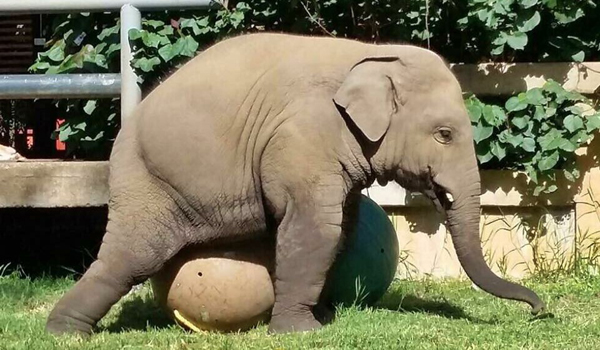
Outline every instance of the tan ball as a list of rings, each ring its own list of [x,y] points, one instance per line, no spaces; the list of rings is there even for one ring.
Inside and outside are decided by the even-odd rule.
[[[264,243],[254,243],[252,244],[242,244],[234,249],[223,248],[207,250],[190,247],[177,255],[166,267],[151,279],[152,286],[156,300],[177,323],[193,330],[238,331],[249,329],[268,319],[274,303],[274,292],[271,277],[274,248]]]

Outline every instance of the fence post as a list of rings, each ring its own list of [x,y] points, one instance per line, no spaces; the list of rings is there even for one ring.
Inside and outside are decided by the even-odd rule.
[[[120,16],[121,27],[120,32],[121,54],[121,107],[121,123],[124,124],[126,120],[141,100],[141,91],[137,83],[137,76],[130,64],[133,56],[129,41],[129,29],[141,29],[141,13],[137,8],[129,4],[125,4],[121,9]]]

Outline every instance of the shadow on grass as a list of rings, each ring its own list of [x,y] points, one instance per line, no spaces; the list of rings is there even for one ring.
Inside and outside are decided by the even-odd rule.
[[[483,324],[493,324],[497,322],[482,319],[470,316],[461,308],[446,301],[427,300],[411,294],[391,293],[385,295],[375,306],[375,308],[408,313],[423,313],[435,315],[450,319],[467,320],[474,323]]]
[[[174,323],[159,306],[155,303],[153,299],[143,295],[136,295],[134,298],[124,301],[116,320],[105,326],[98,329],[101,331],[107,331],[110,333],[119,333],[134,330],[138,330],[142,331],[151,328],[161,329],[171,327]],[[393,293],[388,293],[374,307],[377,309],[383,309],[403,313],[419,313],[435,315],[450,319],[463,320],[479,324],[496,324],[495,320],[485,320],[468,315],[462,308],[445,301],[427,300],[411,294]],[[318,319],[325,323],[329,323],[335,320],[335,311],[327,309],[325,313],[326,317],[322,314],[323,310],[319,311]]]
[[[104,327],[100,327],[99,331],[107,331],[111,333],[119,333],[134,330],[147,330],[148,327],[160,329],[170,327],[174,323],[158,305],[150,298],[139,295],[132,299],[124,301],[116,320]]]

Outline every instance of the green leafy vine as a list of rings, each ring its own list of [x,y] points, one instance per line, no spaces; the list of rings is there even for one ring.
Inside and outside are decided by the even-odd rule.
[[[575,181],[580,175],[575,163],[575,151],[593,138],[594,132],[600,129],[600,112],[595,112],[590,106],[591,102],[579,93],[568,91],[555,81],[549,80],[540,88],[534,88],[509,98],[503,106],[491,103],[485,103],[474,96],[468,97],[465,101],[472,123],[474,140],[476,145],[477,157],[482,168],[524,170],[536,186],[533,195],[554,192],[558,187],[553,183],[556,179],[556,169],[560,169],[568,181]]]

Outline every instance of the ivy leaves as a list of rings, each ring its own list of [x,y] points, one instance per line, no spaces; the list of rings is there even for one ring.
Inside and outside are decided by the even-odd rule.
[[[243,28],[246,14],[251,9],[246,2],[239,2],[231,9],[223,7],[216,11],[192,12],[182,13],[179,18],[164,13],[158,14],[149,14],[142,22],[143,30],[130,30],[129,37],[134,46],[134,58],[131,65],[137,70],[143,84],[148,85],[161,80],[167,72],[177,67],[190,58],[195,56],[201,44],[207,44],[222,36],[237,32]]]
[[[119,68],[120,39],[119,34],[120,29],[118,17],[107,14],[70,14],[56,16],[52,24],[53,36],[48,42],[46,51],[40,53],[35,63],[30,67],[30,71],[40,74],[84,73],[95,73],[118,72]],[[109,99],[93,100],[70,99],[54,101],[61,117],[65,119],[64,123],[53,133],[52,137],[67,142],[67,150],[70,156],[83,157],[90,159],[105,159],[110,151],[111,142],[114,138],[119,125],[119,101]]]
[[[505,103],[503,108],[494,104],[487,104],[472,96],[465,101],[473,126],[473,134],[478,160],[483,168],[500,168],[525,170],[533,182],[537,185],[534,191],[535,195],[552,192],[557,186],[548,186],[540,179],[553,179],[555,175],[554,170],[562,169],[566,178],[573,181],[580,176],[574,165],[575,158],[574,151],[592,138],[594,132],[600,128],[600,112],[586,117],[580,103],[588,102],[583,96],[575,92],[566,91],[560,84],[550,80],[541,88],[534,88],[509,98]]]
[[[242,0],[228,2],[228,7],[222,6],[206,11],[164,11],[144,13],[143,30],[129,32],[135,50],[132,65],[136,70],[144,90],[153,87],[201,49],[218,40],[242,32],[268,31],[339,36],[373,42],[410,42],[430,47],[451,62],[567,60],[581,61],[598,57],[600,38],[597,34],[600,15],[595,1],[521,0],[471,0],[462,2],[442,1],[351,0],[299,1]],[[525,132],[546,132],[538,121],[564,118],[563,138],[574,144],[579,144],[588,137],[591,129],[597,129],[600,120],[561,110],[566,100],[549,89],[541,94],[535,91],[516,96],[503,106],[473,102],[470,111],[477,127],[474,136],[483,166],[513,164],[516,149],[525,154],[537,154],[540,146],[537,137],[527,136]],[[120,48],[118,14],[93,13],[56,16],[51,28],[52,38],[31,69],[34,73],[89,73],[118,72]],[[71,149],[109,145],[118,127],[118,120],[111,117],[118,114],[118,101],[98,100],[94,113],[90,114],[83,109],[87,104],[74,101],[57,103],[67,119],[61,130],[61,137]],[[559,141],[548,145],[556,148],[548,151],[547,156],[559,151],[559,158],[554,167],[561,167],[564,162],[562,155],[570,145]],[[542,168],[554,163],[552,155]],[[532,168],[540,160],[530,161]]]
[[[470,45],[477,46],[481,53],[489,52],[493,58],[501,57],[505,59],[517,56],[517,51],[539,51],[538,58],[547,59],[550,55],[579,62],[585,59],[588,52],[597,53],[599,41],[598,37],[587,33],[593,26],[597,25],[599,18],[597,4],[593,1],[522,0],[471,0],[466,3],[467,13],[456,22],[463,31],[471,31],[476,37],[472,39]],[[571,35],[564,35],[565,31]]]
[[[533,8],[538,4],[539,0],[474,0],[469,2],[467,15],[458,21],[465,28],[470,25],[481,25],[492,38],[491,43],[492,47],[490,53],[496,56],[503,54],[507,46],[514,50],[524,50],[529,41],[528,33],[537,27],[541,21],[541,16],[539,10]]]

